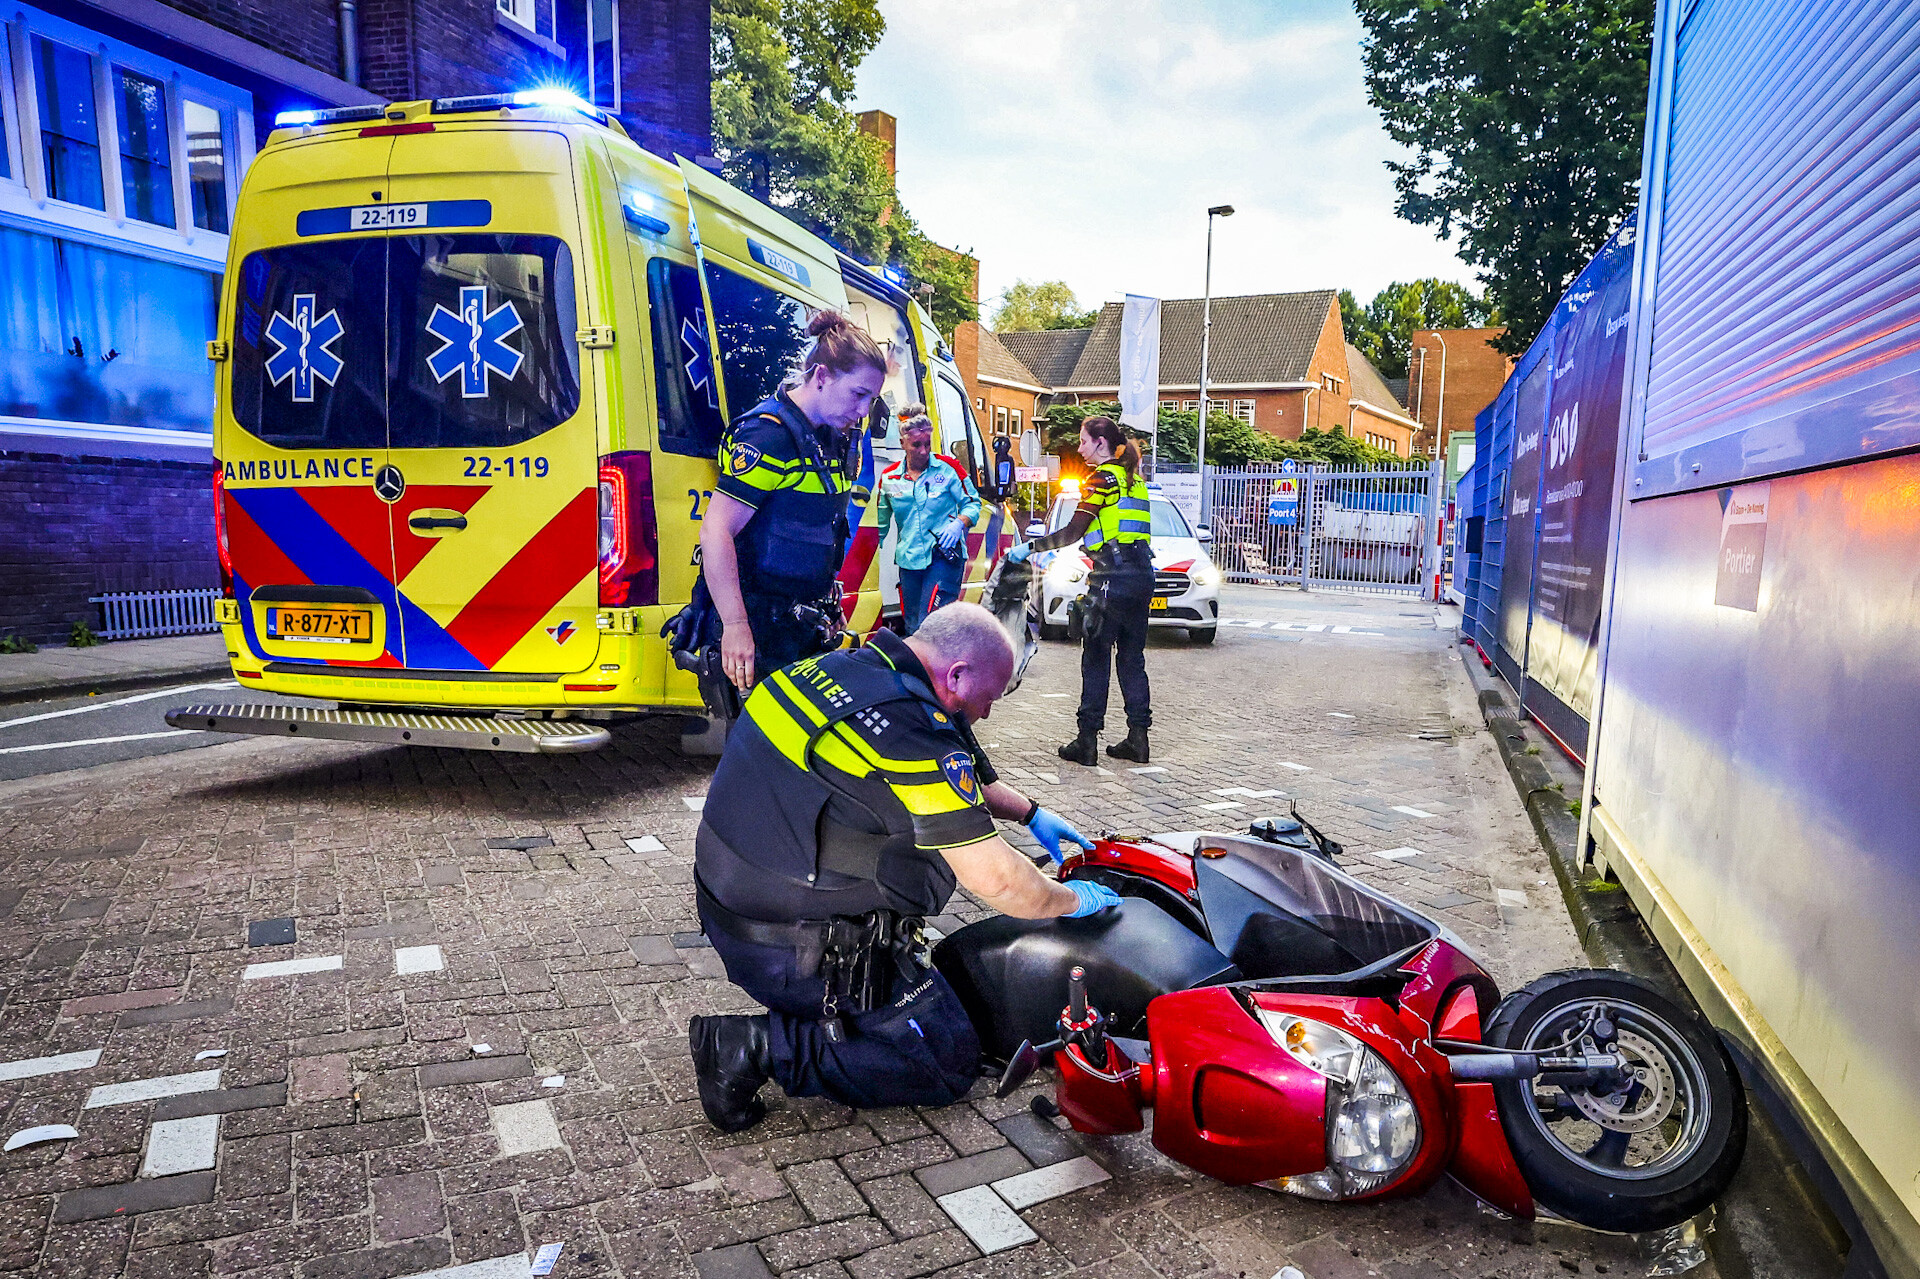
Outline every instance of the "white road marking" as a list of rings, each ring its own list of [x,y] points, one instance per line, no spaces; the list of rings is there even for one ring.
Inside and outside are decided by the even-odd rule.
[[[1356,718],[1352,713],[1330,712],[1326,716],[1331,717],[1350,719]]]
[[[1111,1175],[1090,1158],[1084,1156],[1036,1169],[991,1183],[991,1187],[1011,1207],[1018,1210],[1109,1180]]]
[[[1043,699],[1061,699],[1070,697],[1070,694],[1062,693],[1049,693],[1041,695]]]
[[[706,803],[706,796],[689,796],[683,798],[683,802],[687,808],[693,811],[703,811]]]
[[[1201,811],[1223,811],[1245,807],[1242,803],[1235,801],[1224,801],[1197,806]]]
[[[206,730],[185,730],[169,729],[165,731],[113,736],[77,741],[39,744],[0,748],[0,754],[24,753],[168,738],[179,738],[189,735],[206,735]]]
[[[1394,811],[1418,818],[1434,818],[1436,814],[1411,806],[1402,805],[1393,807]]]
[[[115,1084],[97,1086],[91,1090],[82,1109],[89,1109],[124,1104],[170,1096],[217,1090],[222,1071],[215,1069],[206,1071],[137,1080]]]
[[[1035,1241],[1039,1237],[989,1185],[981,1185],[939,1197],[936,1202],[983,1254],[991,1254]]]
[[[624,841],[626,845],[633,853],[649,853],[667,851],[664,843],[654,836],[648,835],[634,838],[629,838]]]
[[[563,1146],[550,1101],[537,1100],[490,1107],[490,1118],[503,1157]]]
[[[1296,771],[1312,771],[1311,767],[1292,762],[1280,761],[1279,766]]]
[[[1502,907],[1512,907],[1518,909],[1525,909],[1527,905],[1527,898],[1525,892],[1509,889],[1496,889],[1497,904]]]
[[[1165,773],[1169,771],[1166,767],[1160,766],[1145,766],[1128,769],[1129,772],[1136,775],[1143,775]]]
[[[180,693],[238,686],[237,681],[229,680],[175,687],[77,707],[0,721],[0,729],[8,728],[168,697]]]
[[[395,948],[395,975],[404,975],[439,971],[444,968],[444,958],[440,947],[436,944],[419,946]]]
[[[1422,850],[1411,847],[1401,847],[1393,849],[1376,851],[1370,855],[1383,860],[1396,861],[1412,857],[1424,855]]]
[[[0,1062],[0,1081],[92,1068],[98,1064],[102,1050],[98,1048],[50,1056]]]
[[[342,969],[343,957],[339,955],[332,955],[252,964],[246,967],[242,975],[243,980],[257,980],[281,976]]]
[[[161,1177],[215,1168],[220,1115],[213,1114],[153,1123],[149,1132],[146,1156],[139,1173],[140,1177]]]
[[[529,1279],[531,1268],[525,1253],[513,1253],[483,1261],[447,1267],[403,1277],[403,1279]]]

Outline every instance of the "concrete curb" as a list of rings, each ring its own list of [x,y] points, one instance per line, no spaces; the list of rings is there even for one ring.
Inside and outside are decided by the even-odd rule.
[[[199,663],[93,675],[60,675],[38,680],[0,681],[0,706],[100,693],[125,691],[162,686],[177,682],[231,677],[231,666],[224,660],[217,663]]]

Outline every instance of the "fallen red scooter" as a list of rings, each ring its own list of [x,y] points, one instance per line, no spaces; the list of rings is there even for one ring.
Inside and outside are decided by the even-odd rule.
[[[1139,1132],[1153,1110],[1152,1141],[1164,1154],[1227,1184],[1258,1184],[1316,1200],[1360,1200],[1416,1194],[1447,1172],[1490,1206],[1524,1219],[1546,1211],[1596,1229],[1636,1232],[1670,1227],[1704,1210],[1729,1184],[1745,1146],[1746,1110],[1738,1075],[1705,1018],[1638,979],[1605,969],[1552,972],[1505,998],[1456,936],[1333,864],[1334,846],[1296,817],[1257,825],[1256,834],[1107,837],[1065,863],[1062,876],[1102,882],[1124,896],[1123,906],[1083,920],[983,919],[940,941],[934,960],[962,998],[1010,1093],[1051,1054],[1060,1076],[1053,1103],[1081,1133]]]

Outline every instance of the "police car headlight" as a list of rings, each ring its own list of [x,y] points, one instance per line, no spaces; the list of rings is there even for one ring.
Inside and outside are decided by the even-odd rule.
[[[1211,561],[1198,563],[1189,570],[1188,576],[1196,585],[1206,588],[1215,588],[1221,585],[1224,579],[1224,573]]]
[[[1075,586],[1085,580],[1089,570],[1085,561],[1076,555],[1057,555],[1047,567],[1046,578],[1057,587]]]

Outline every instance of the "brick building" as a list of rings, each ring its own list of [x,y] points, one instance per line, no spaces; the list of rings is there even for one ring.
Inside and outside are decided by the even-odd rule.
[[[1414,447],[1424,455],[1446,456],[1446,440],[1457,430],[1472,433],[1475,416],[1496,398],[1515,362],[1488,344],[1506,332],[1501,328],[1470,329],[1420,330],[1412,334],[1408,375],[1407,406],[1423,427]]]
[[[1320,291],[1213,298],[1211,308],[1208,398],[1212,407],[1280,438],[1299,438],[1307,427],[1348,430],[1404,456],[1409,454],[1416,425],[1365,358],[1346,341],[1335,291]],[[1161,302],[1161,401],[1197,411],[1202,318],[1202,299],[1169,299]],[[1117,397],[1122,303],[1107,303],[1087,335],[1070,372],[1055,385],[1056,394],[1076,402]]]
[[[236,191],[279,111],[566,84],[615,112],[642,146],[701,159],[710,145],[709,4],[701,0],[286,0],[265,6],[222,0],[42,0],[0,12],[0,595],[0,630],[40,642],[63,640],[74,621],[99,622],[89,595],[217,585],[208,490],[213,381],[204,346],[212,334]]]

